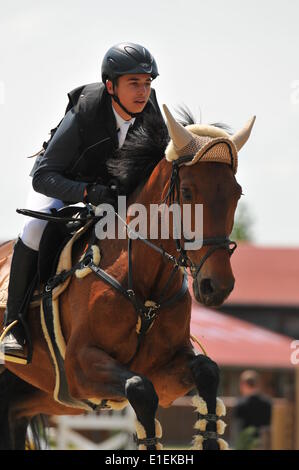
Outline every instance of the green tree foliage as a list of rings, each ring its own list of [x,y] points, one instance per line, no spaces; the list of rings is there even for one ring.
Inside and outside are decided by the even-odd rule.
[[[241,241],[245,241],[249,242],[253,241],[252,227],[253,225],[253,219],[248,209],[247,205],[242,201],[238,206],[235,216],[235,221],[231,237],[232,240]]]
[[[253,450],[258,448],[259,442],[258,438],[256,436],[256,428],[252,426],[245,428],[239,435],[236,443],[235,450]]]

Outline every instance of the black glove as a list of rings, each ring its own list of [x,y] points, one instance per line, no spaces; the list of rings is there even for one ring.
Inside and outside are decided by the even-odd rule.
[[[105,203],[110,204],[114,207],[116,207],[117,203],[117,192],[104,185],[103,185],[98,184],[87,187],[87,196],[84,198],[84,202],[87,202],[95,206],[97,206],[100,204]]]

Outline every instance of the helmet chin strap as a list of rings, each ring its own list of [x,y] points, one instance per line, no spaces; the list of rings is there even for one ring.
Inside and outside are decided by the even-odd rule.
[[[142,112],[137,113],[133,113],[126,108],[120,101],[118,96],[114,94],[110,96],[112,97],[112,99],[129,115],[133,118],[134,117],[138,117]]]

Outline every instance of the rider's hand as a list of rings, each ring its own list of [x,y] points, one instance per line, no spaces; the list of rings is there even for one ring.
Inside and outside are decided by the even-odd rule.
[[[117,193],[111,189],[107,186],[97,184],[91,186],[87,188],[87,195],[85,198],[85,202],[87,202],[95,206],[98,206],[99,204],[106,203],[110,204],[114,207],[116,207],[117,201]]]

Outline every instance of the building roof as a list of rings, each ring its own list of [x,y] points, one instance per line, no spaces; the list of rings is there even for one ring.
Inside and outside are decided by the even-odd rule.
[[[231,258],[231,262],[235,278],[235,286],[233,291],[225,303],[226,305],[239,304],[248,304],[275,306],[299,306],[299,248],[285,248],[261,247],[243,243],[239,243],[237,248]]]
[[[211,359],[215,360],[220,366],[275,368],[281,368],[288,369],[296,367],[296,364],[292,364],[291,359],[292,353],[299,349],[299,340],[295,350],[291,346],[294,339],[268,330],[211,309],[205,308],[193,301],[191,323],[191,334],[197,337]],[[195,342],[194,345],[200,352],[202,352]]]

